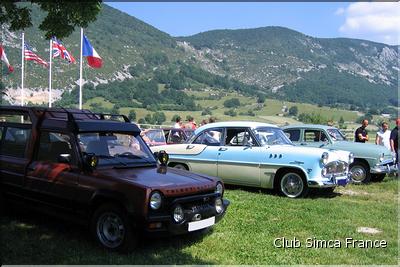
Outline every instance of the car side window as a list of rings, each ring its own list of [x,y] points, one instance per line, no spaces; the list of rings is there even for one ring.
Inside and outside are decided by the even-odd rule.
[[[179,144],[184,142],[184,135],[182,130],[176,129],[172,129],[169,134],[168,141],[168,143]]]
[[[287,129],[289,130],[284,130],[285,133],[292,142],[299,142],[300,140],[300,129]]]
[[[227,128],[225,142],[226,146],[240,146],[255,145],[255,143],[250,133],[247,128]]]
[[[25,152],[27,144],[31,134],[31,129],[22,128],[14,127],[6,127],[5,130],[4,136],[1,147],[1,154],[3,155],[21,158],[25,158]]]
[[[305,130],[304,137],[304,141],[307,142],[324,142],[328,140],[324,132],[320,130]]]
[[[221,143],[222,138],[223,134],[223,130],[221,129],[209,129],[204,131],[191,143],[196,144],[202,144],[210,146],[219,146]]]
[[[47,161],[56,163],[60,161],[60,156],[69,157],[70,161],[72,164],[76,163],[75,157],[73,155],[72,147],[69,136],[65,134],[53,132],[48,132],[42,131],[40,137],[38,150],[36,156],[36,160],[41,161]]]

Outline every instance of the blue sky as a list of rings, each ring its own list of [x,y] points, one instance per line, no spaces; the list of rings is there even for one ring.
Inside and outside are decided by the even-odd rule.
[[[391,24],[399,22],[396,17],[390,16],[393,10],[393,6],[388,6],[383,3],[315,3],[310,2],[300,3],[238,2],[229,3],[225,2],[214,3],[209,2],[107,2],[107,4],[131,15],[173,36],[186,36],[214,29],[233,29],[252,28],[268,26],[284,26],[315,37],[347,37],[364,39],[392,44],[399,44],[397,27]],[[389,27],[382,29],[375,27],[377,23],[389,18],[393,19],[388,21]],[[376,21],[370,21],[371,15],[376,17]],[[400,10],[396,7],[396,11]]]

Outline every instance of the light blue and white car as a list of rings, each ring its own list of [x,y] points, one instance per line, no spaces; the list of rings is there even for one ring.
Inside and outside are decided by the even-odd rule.
[[[214,176],[220,177],[225,183],[230,184],[276,189],[284,195],[293,198],[305,196],[310,188],[329,188],[326,190],[332,190],[339,185],[345,186],[349,180],[349,165],[353,159],[351,152],[316,148],[306,148],[294,146],[281,129],[274,125],[263,123],[239,121],[231,121],[208,124],[197,129],[188,143],[184,144],[152,147],[152,152],[166,151],[170,157],[169,166]]]

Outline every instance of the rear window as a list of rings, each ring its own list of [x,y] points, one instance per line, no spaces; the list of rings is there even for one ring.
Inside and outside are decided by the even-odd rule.
[[[290,130],[284,130],[285,133],[292,142],[298,142],[300,139],[300,130],[298,129],[294,129]]]
[[[2,142],[1,146],[1,150],[0,153],[3,155],[16,157],[21,158],[25,157],[25,150],[31,133],[31,129],[11,127],[6,127],[6,128]]]
[[[21,124],[30,124],[32,123],[28,114],[29,113],[21,112],[2,112],[0,115],[0,122],[23,123]]]

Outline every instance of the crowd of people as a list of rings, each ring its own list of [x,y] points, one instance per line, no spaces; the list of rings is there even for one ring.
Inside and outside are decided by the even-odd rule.
[[[182,118],[179,116],[178,116],[175,121],[174,128],[189,129],[195,130],[196,129],[199,127],[209,123],[213,123],[217,120],[214,119],[216,118],[210,117],[207,122],[206,118],[205,120],[204,118],[198,126],[193,117],[189,117],[187,121],[187,123],[183,123]]]
[[[389,126],[387,122],[383,122],[381,125],[381,128],[376,134],[375,144],[387,147],[391,152],[396,154],[396,162],[398,167],[400,167],[399,162],[399,155],[398,140],[399,138],[398,133],[398,129],[400,125],[400,118],[396,118],[396,126],[391,130],[389,130]],[[355,131],[355,142],[364,143],[369,140],[367,128],[368,124],[369,123],[367,119],[364,119],[361,126]]]

